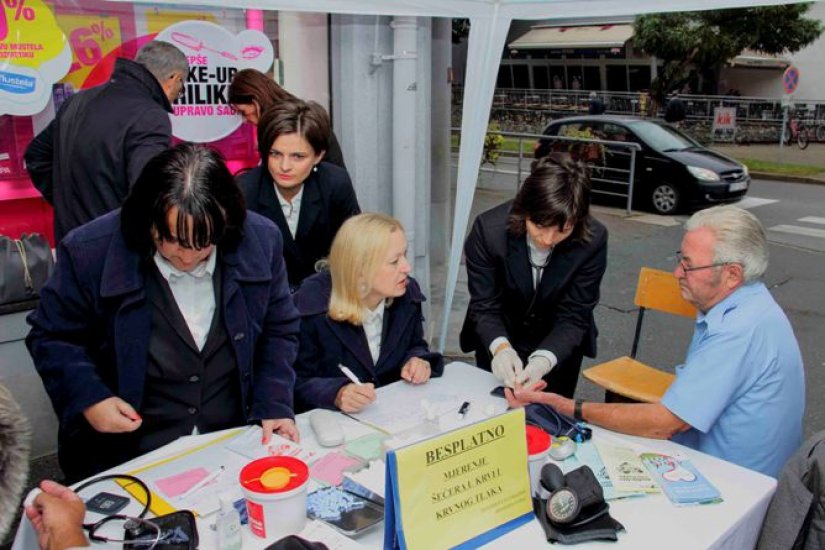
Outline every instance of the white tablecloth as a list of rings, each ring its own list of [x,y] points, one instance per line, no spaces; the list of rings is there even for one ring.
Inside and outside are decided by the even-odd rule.
[[[679,452],[688,456],[696,467],[721,491],[724,501],[718,504],[688,507],[676,507],[662,494],[610,502],[611,515],[625,526],[626,531],[619,534],[619,541],[611,547],[641,549],[666,547],[670,550],[712,548],[748,549],[754,546],[765,513],[776,486],[774,479],[671,442],[627,436],[594,428],[594,438],[618,438],[646,450],[668,453]],[[491,411],[502,412],[507,408],[504,400],[489,395],[489,391],[498,384],[491,375],[470,365],[455,362],[447,365],[444,376],[428,383],[445,385],[472,404],[463,422],[481,420]],[[534,548],[543,545],[544,533],[536,520],[488,544],[487,548]],[[115,469],[119,472],[128,471],[218,437],[219,433],[186,437]],[[35,550],[37,546],[36,536],[28,521],[24,517],[18,529],[12,550]],[[307,414],[298,415],[297,422],[301,435],[301,446],[308,450],[324,451],[315,440]],[[348,440],[370,433],[372,429],[341,414],[341,423]],[[208,526],[214,519],[199,519],[200,548],[211,549],[216,547],[215,534]],[[375,529],[357,540],[367,548],[382,548],[383,530]],[[259,539],[244,527],[244,549],[264,548],[273,542]],[[604,548],[605,543],[576,544],[579,549]],[[134,503],[122,513],[138,513],[138,505]],[[106,489],[115,492],[122,490],[114,484]]]

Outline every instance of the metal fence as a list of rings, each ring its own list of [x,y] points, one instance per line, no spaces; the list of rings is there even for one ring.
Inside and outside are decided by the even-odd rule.
[[[636,156],[642,147],[637,143],[556,136],[546,136],[541,134],[500,131],[496,133],[516,141],[516,152],[500,151],[502,157],[512,159],[516,164],[515,176],[517,189],[530,169],[529,165],[534,159],[532,154],[524,156],[525,142],[530,145],[528,149],[532,151],[532,146],[540,139],[551,144],[557,144],[578,157],[582,157],[582,149],[590,145],[597,147],[602,151],[609,150],[612,155],[626,157],[627,168],[621,161],[618,166],[609,166],[605,163],[586,162],[591,172],[591,181],[596,188],[601,185],[602,189],[593,188],[592,193],[626,198],[626,210],[629,215],[632,209],[635,177]],[[460,128],[452,127],[451,132],[459,138],[452,149],[457,154],[461,135]]]
[[[781,122],[783,114],[782,98],[701,95],[685,94],[679,96],[685,101],[688,118],[712,120],[714,107],[736,107],[737,121],[745,122],[766,121]],[[495,90],[493,100],[493,109],[540,109],[550,111],[568,112],[572,114],[586,113],[588,109],[590,90],[559,90],[504,89],[500,88]],[[646,93],[629,92],[595,91],[606,107],[606,113],[611,114],[640,115],[649,99]],[[825,120],[825,100],[794,99],[795,108],[805,121],[818,121]],[[459,105],[463,97],[463,87],[453,86],[453,105]],[[660,106],[660,116],[663,112],[664,106]]]

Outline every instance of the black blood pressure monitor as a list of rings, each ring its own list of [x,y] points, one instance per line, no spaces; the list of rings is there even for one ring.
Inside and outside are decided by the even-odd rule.
[[[572,522],[578,515],[580,511],[580,502],[577,494],[571,489],[567,487],[562,487],[553,492],[547,502],[547,514],[550,520],[557,524],[562,525]]]

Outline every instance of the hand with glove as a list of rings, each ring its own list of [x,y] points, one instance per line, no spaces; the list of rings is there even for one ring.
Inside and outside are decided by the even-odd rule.
[[[500,347],[492,358],[491,367],[492,373],[507,387],[513,388],[518,377],[522,374],[523,368],[523,364],[517,352],[508,345]]]
[[[531,387],[541,380],[547,374],[552,370],[553,366],[547,357],[539,355],[534,355],[529,358],[527,366],[516,376],[516,382],[525,387]]]

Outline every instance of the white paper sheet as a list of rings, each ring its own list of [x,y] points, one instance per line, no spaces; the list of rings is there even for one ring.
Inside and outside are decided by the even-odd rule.
[[[425,409],[421,402],[427,402],[433,413],[437,417],[449,414],[457,415],[463,400],[439,379],[432,379],[425,384],[415,385],[401,381],[378,389],[376,401],[360,412],[350,415],[358,420],[391,434],[395,434],[414,427],[426,421]]]

